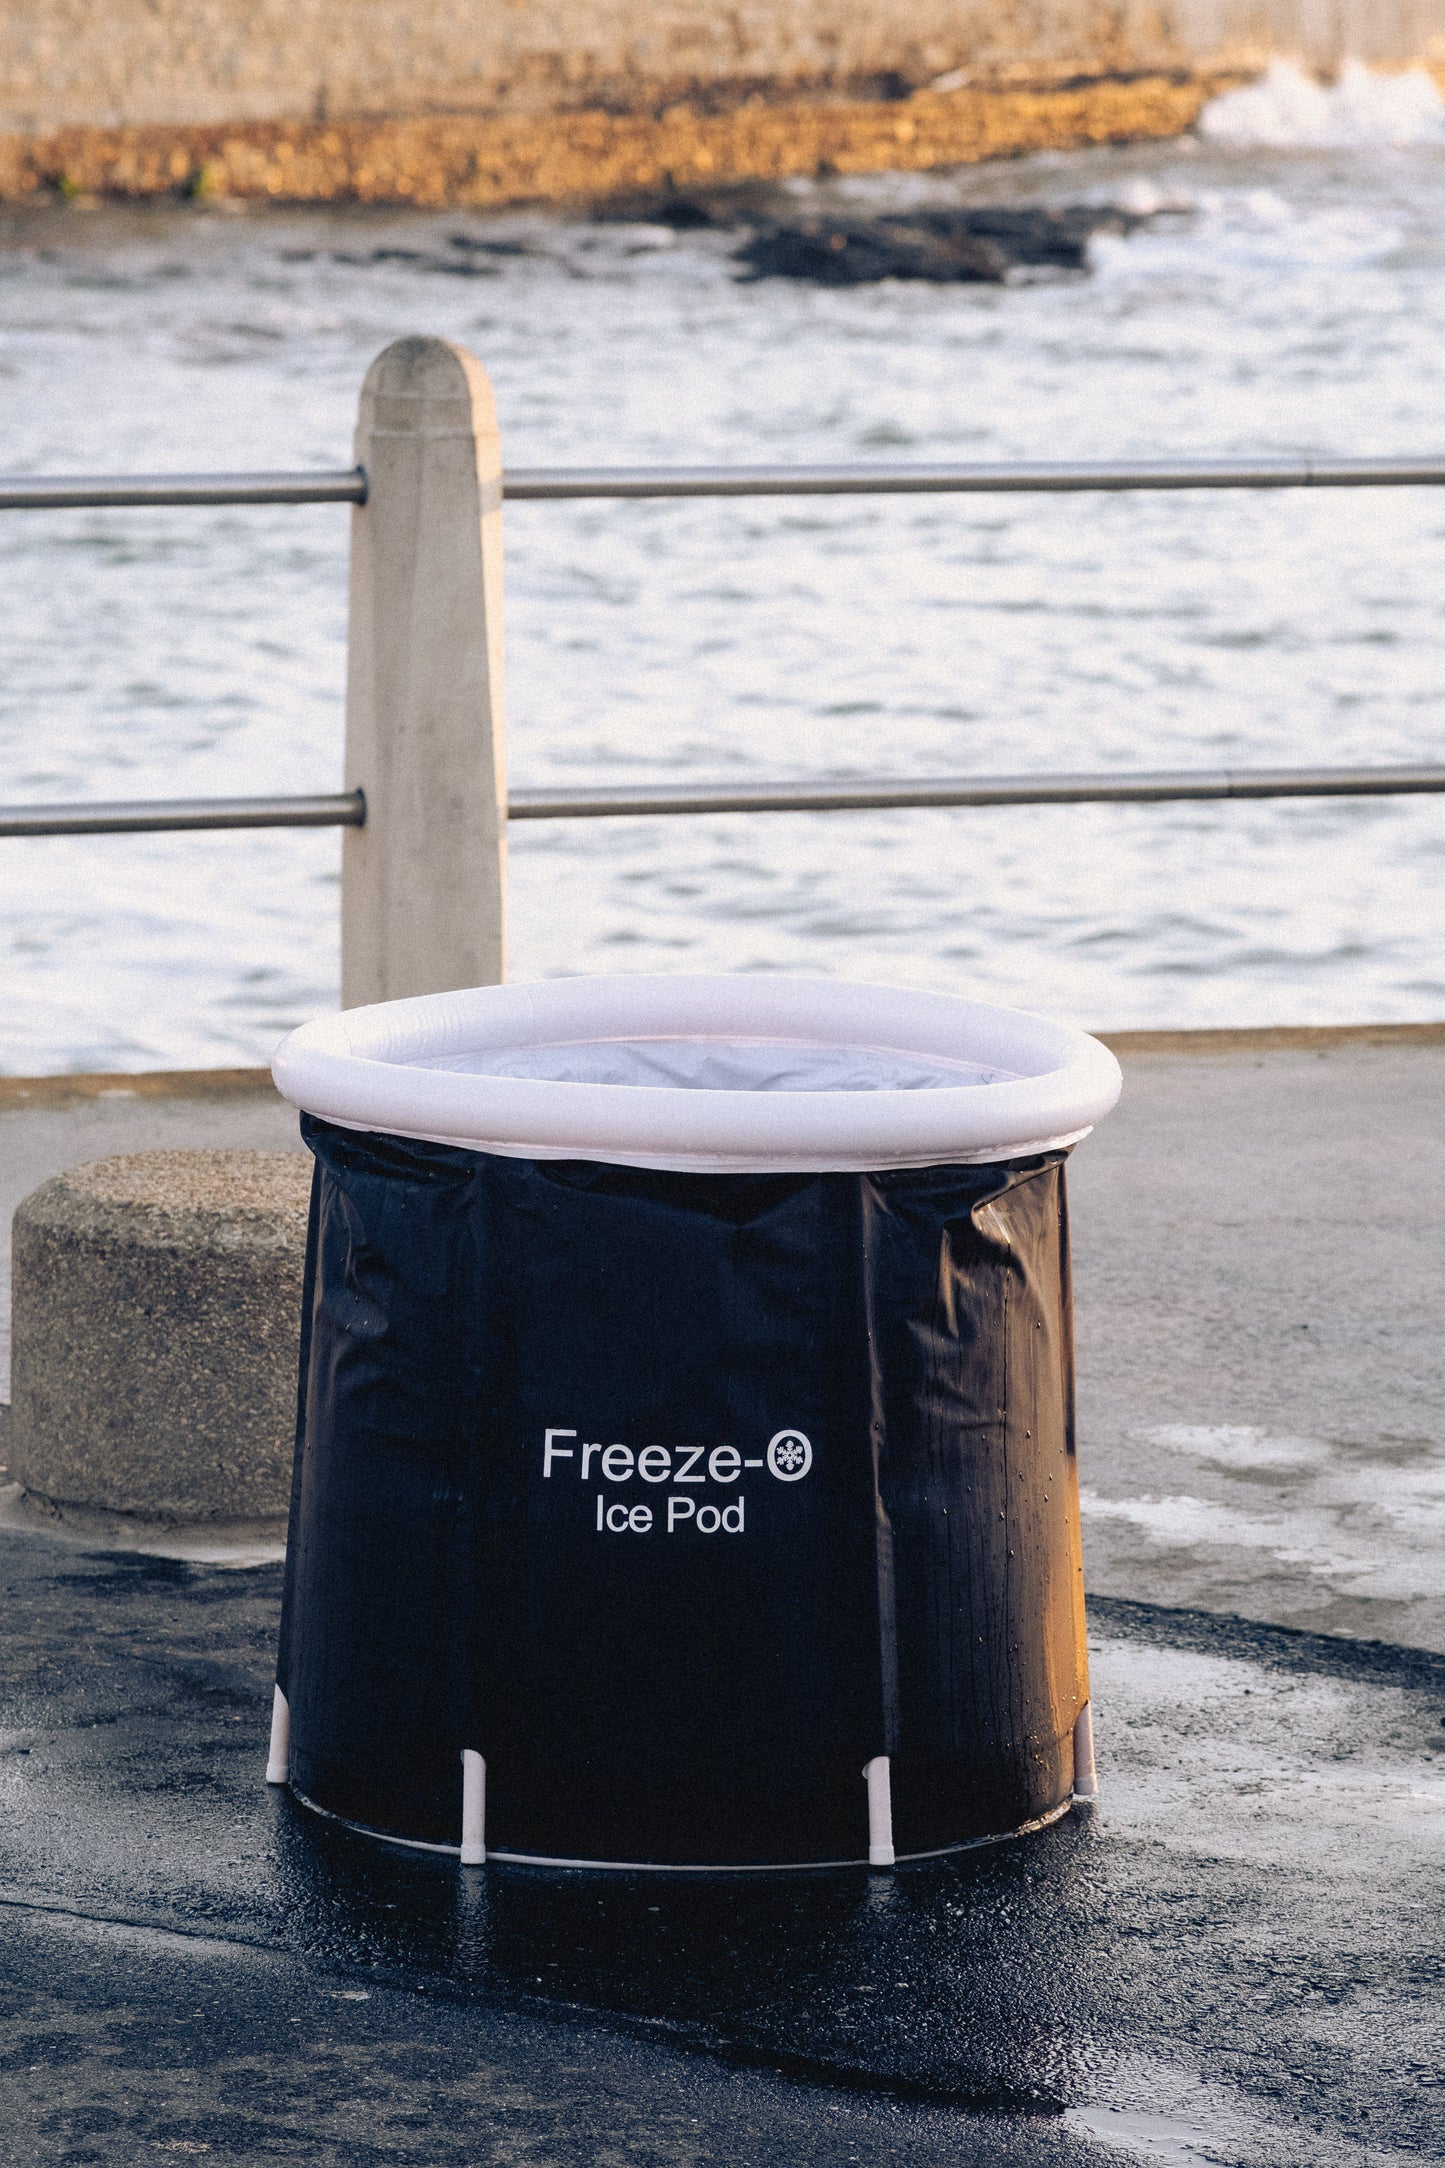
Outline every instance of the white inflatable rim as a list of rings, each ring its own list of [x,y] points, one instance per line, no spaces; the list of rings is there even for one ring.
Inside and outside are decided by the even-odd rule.
[[[683,1172],[861,1171],[1011,1158],[1074,1142],[1114,1106],[1122,1086],[1118,1063],[1101,1043],[1082,1032],[1021,1011],[908,988],[758,974],[591,977],[470,989],[378,1004],[319,1018],[289,1035],[272,1062],[276,1085],[298,1108],[343,1126],[514,1157],[583,1159]],[[458,1071],[429,1065],[509,1049],[651,1040],[781,1043],[974,1064],[997,1072],[997,1080],[904,1089],[795,1090],[727,1089],[581,1082]]]

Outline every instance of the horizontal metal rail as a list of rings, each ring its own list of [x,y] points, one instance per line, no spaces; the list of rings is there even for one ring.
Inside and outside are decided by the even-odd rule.
[[[365,797],[361,791],[308,796],[51,804],[0,808],[0,838],[12,837],[300,827],[362,826],[365,820]]]
[[[508,817],[513,822],[559,819],[776,812],[822,812],[1039,805],[1363,797],[1445,793],[1445,764],[1394,768],[1204,770],[903,780],[878,779],[731,785],[520,789],[509,794]],[[301,797],[41,805],[0,808],[0,837],[365,825],[365,800],[362,791]]]
[[[512,469],[503,476],[503,494],[510,501],[548,501],[581,499],[747,497],[865,494],[1046,493],[1445,485],[1445,458],[1426,459],[1250,459],[1198,462],[1125,461],[1121,462],[986,463],[895,466],[873,465],[644,468]]]
[[[512,469],[503,476],[503,496],[510,501],[940,494],[1052,493],[1437,486],[1445,484],[1445,458],[1310,459],[1292,458],[1183,462],[1156,461],[878,465]],[[365,471],[356,467],[328,472],[107,477],[0,477],[0,510],[366,502]]]
[[[0,509],[116,508],[245,504],[365,503],[367,479],[360,468],[329,472],[93,477],[0,477]]]
[[[1099,803],[1149,803],[1235,799],[1331,798],[1445,793],[1445,764],[1390,768],[1206,770],[905,780],[864,779],[834,782],[784,782],[750,785],[670,786],[512,791],[508,806],[509,820],[698,814],[946,808]]]

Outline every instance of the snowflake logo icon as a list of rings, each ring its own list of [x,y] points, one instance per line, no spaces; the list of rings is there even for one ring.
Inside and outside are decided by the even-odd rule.
[[[784,1482],[795,1482],[807,1475],[812,1463],[812,1446],[806,1435],[796,1430],[782,1430],[773,1437],[767,1449],[767,1464],[774,1477]]]

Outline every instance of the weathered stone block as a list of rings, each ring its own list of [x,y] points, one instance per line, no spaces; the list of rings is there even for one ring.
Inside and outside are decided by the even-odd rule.
[[[26,1491],[55,1505],[171,1521],[253,1522],[277,1519],[287,1511],[294,1432],[301,1297],[311,1165],[305,1153],[223,1150],[150,1152],[108,1158],[75,1168],[44,1183],[17,1207],[14,1224],[11,1469]]]

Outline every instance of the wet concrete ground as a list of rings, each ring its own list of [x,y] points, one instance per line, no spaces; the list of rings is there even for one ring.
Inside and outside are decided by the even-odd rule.
[[[1118,1109],[1076,1152],[1069,1167],[1077,1272],[1080,1462],[1088,1585],[1102,1591],[1445,1651],[1445,1156],[1445,1027],[1365,1035],[1220,1033],[1120,1046],[1126,1086]]]
[[[0,1739],[1,2162],[118,2162],[175,2153],[228,2162],[459,2162],[983,2161],[1053,2168],[1114,2161],[1387,2164],[1445,2154],[1445,1955],[1439,1931],[1445,1840],[1445,1659],[1112,1602],[1096,1604],[1091,1639],[1104,1800],[1033,1837],[892,1875],[856,1873],[719,1880],[483,1869],[381,1847],[320,1821],[262,1782],[280,1575],[84,1553],[43,1535],[0,1534],[4,1732]]]
[[[1125,1049],[1126,1099],[1073,1162],[1083,1476],[1102,1805],[1023,1841],[903,1872],[713,1882],[484,1869],[387,1850],[320,1822],[261,1783],[279,1596],[275,1565],[238,1570],[96,1551],[36,1530],[0,1533],[0,2164],[132,2162],[140,2158],[426,2164],[997,2163],[1012,2168],[1139,2162],[1378,2168],[1445,2157],[1445,1653],[1445,1345],[1438,1315],[1445,1232],[1438,1135],[1445,1034],[1432,1037]],[[167,1144],[288,1143],[294,1118],[270,1093],[219,1085],[154,1096],[117,1078],[108,1087],[0,1091],[0,1182],[8,1205],[57,1168],[110,1152]]]

